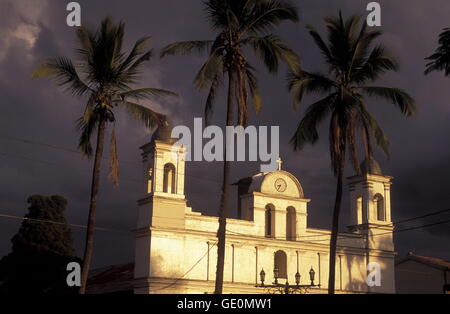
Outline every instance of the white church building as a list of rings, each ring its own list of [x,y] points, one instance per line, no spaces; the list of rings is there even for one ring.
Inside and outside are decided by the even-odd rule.
[[[256,286],[261,284],[260,272],[265,271],[265,285],[274,282],[274,269],[278,269],[278,282],[295,284],[295,274],[300,273],[300,285],[310,284],[310,269],[315,271],[314,288],[308,289],[308,293],[326,293],[328,282],[329,250],[330,231],[308,227],[308,200],[298,179],[292,174],[282,170],[280,166],[278,171],[257,174],[239,181],[238,186],[239,202],[238,211],[240,219],[227,219],[227,234],[223,293],[268,293],[267,289]],[[217,241],[218,217],[206,216],[188,206],[185,191],[185,171],[184,148],[175,146],[162,131],[157,131],[150,143],[142,147],[145,176],[145,190],[142,197],[138,202],[139,208],[136,235],[134,281],[134,292],[140,294],[159,293],[193,294],[213,293],[217,258]],[[336,293],[395,293],[394,270],[394,251],[391,216],[390,192],[392,177],[383,175],[375,160],[362,164],[363,175],[348,178],[350,198],[350,208],[342,208],[351,212],[348,233],[339,233],[336,263]],[[368,264],[380,266],[380,285],[371,287],[367,284]]]

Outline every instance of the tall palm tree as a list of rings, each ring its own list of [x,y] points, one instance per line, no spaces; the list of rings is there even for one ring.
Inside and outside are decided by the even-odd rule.
[[[383,131],[366,106],[366,97],[377,97],[392,103],[398,107],[403,115],[410,116],[415,112],[415,104],[413,99],[403,90],[391,87],[370,85],[384,73],[398,70],[398,65],[394,57],[388,53],[382,44],[374,45],[374,41],[383,34],[379,29],[367,29],[366,23],[359,27],[360,16],[352,16],[344,21],[341,12],[338,17],[329,17],[325,19],[328,38],[327,43],[313,27],[308,27],[310,34],[324,57],[328,70],[328,75],[303,71],[289,73],[289,88],[293,94],[295,107],[299,106],[305,94],[317,94],[325,96],[308,107],[304,117],[300,122],[291,142],[295,150],[302,150],[306,144],[314,144],[319,140],[318,125],[329,115],[331,116],[329,127],[329,140],[332,170],[337,180],[337,188],[332,223],[332,231],[330,241],[329,282],[329,293],[333,294],[335,290],[335,267],[337,240],[342,194],[343,176],[347,150],[356,173],[361,173],[358,160],[356,142],[357,134],[361,134],[367,159],[371,157],[371,140],[372,136],[376,139],[376,143],[388,154],[389,142]]]
[[[83,27],[78,28],[76,32],[79,46],[77,52],[79,59],[75,65],[69,58],[61,57],[48,60],[35,70],[32,77],[49,77],[54,79],[59,86],[64,86],[72,95],[83,97],[87,99],[82,117],[77,120],[77,127],[80,134],[79,141],[79,149],[84,155],[91,157],[93,153],[91,138],[96,135],[96,145],[92,177],[88,224],[82,271],[80,293],[84,295],[92,256],[96,216],[97,198],[99,187],[101,162],[103,157],[105,131],[108,123],[115,123],[115,116],[116,108],[125,109],[129,114],[143,123],[146,127],[150,128],[167,123],[164,115],[156,112],[147,107],[137,103],[141,100],[153,99],[157,97],[174,96],[173,92],[156,88],[146,88],[132,89],[131,85],[137,83],[144,64],[150,60],[153,51],[148,48],[150,39],[146,37],[138,40],[128,54],[122,49],[125,26],[123,22],[116,24],[107,18],[102,21],[99,29],[95,32]],[[115,133],[113,128],[111,143],[111,170],[110,177],[117,185],[118,179],[118,162],[116,154]]]
[[[446,77],[450,75],[450,28],[445,28],[439,36],[439,45],[434,54],[425,59],[430,61],[426,66],[425,74],[428,74],[434,71],[444,71]]]
[[[245,47],[253,50],[258,58],[262,60],[269,72],[276,75],[280,61],[285,61],[293,70],[298,68],[298,57],[291,49],[284,44],[281,38],[269,32],[276,26],[285,21],[298,21],[298,15],[296,7],[288,1],[264,0],[203,0],[212,29],[217,33],[213,40],[204,40],[180,42],[169,45],[163,49],[161,56],[172,55],[185,55],[193,52],[208,53],[208,57],[195,78],[195,85],[200,89],[205,89],[209,91],[205,107],[205,117],[208,124],[218,89],[222,84],[226,74],[228,78],[228,86],[226,126],[234,126],[233,104],[237,105],[237,124],[243,126],[247,123],[249,95],[254,108],[258,113],[262,105],[261,97],[258,88],[258,82],[254,73],[254,69],[249,63],[244,52]],[[228,161],[224,157],[223,177],[219,212],[218,245],[218,255],[215,288],[215,294],[221,294],[223,289],[223,276],[225,252],[226,220],[228,213],[228,201],[230,166]],[[223,154],[226,156],[226,146]]]

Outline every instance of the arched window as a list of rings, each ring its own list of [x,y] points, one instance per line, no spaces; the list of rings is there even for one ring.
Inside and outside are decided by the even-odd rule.
[[[272,204],[268,204],[265,208],[265,233],[266,237],[274,237],[275,233],[275,208]]]
[[[286,239],[291,241],[295,241],[296,239],[296,212],[295,208],[291,207],[287,207],[286,220]]]
[[[163,192],[167,193],[174,194],[176,193],[175,186],[175,166],[169,163],[164,166],[164,171],[163,188]]]
[[[274,269],[275,267],[278,271],[278,278],[282,278],[287,279],[287,256],[285,252],[281,250],[280,250],[276,252],[274,258]]]
[[[356,215],[357,223],[358,225],[362,224],[363,219],[362,210],[363,206],[362,201],[363,203],[363,198],[361,196],[356,199]]]
[[[378,194],[374,197],[374,207],[376,211],[377,215],[377,220],[380,221],[386,221],[385,211],[384,204],[384,199],[382,195]]]

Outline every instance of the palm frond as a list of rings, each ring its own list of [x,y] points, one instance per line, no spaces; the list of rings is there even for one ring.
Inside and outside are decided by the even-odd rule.
[[[86,124],[93,118],[96,113],[95,108],[96,110],[96,103],[95,105],[96,97],[95,93],[92,93],[85,107],[82,119]]]
[[[373,41],[377,38],[383,34],[380,30],[374,29],[367,30],[367,24],[363,23],[358,37],[351,46],[352,51],[351,64],[348,75],[351,77],[353,73],[360,69],[366,62],[368,58],[369,52],[371,48]]]
[[[328,44],[328,48],[333,57],[332,58],[337,71],[341,73],[347,73],[351,63],[351,57],[350,53],[351,40],[349,36],[348,30],[346,29],[345,24],[341,15],[338,17],[328,17],[325,19],[326,23]]]
[[[123,63],[124,54],[122,51],[124,33],[125,25],[123,22],[119,22],[115,27],[113,32],[112,35],[112,43],[113,41],[112,48],[113,46],[112,53],[112,65],[116,72],[119,72]]]
[[[78,147],[83,155],[88,156],[86,157],[91,157],[93,152],[91,143],[91,139],[95,132],[99,122],[100,117],[94,112],[88,115],[87,116],[86,111],[84,115],[76,121],[77,129],[80,134],[79,138]]]
[[[331,110],[333,105],[337,98],[337,94],[332,94],[309,106],[303,118],[300,122],[294,135],[291,139],[290,142],[295,150],[302,150],[306,144],[312,144],[316,143],[319,138],[317,129],[320,123],[324,120],[327,115]]]
[[[450,28],[445,28],[439,36],[439,45],[434,54],[424,60],[430,61],[426,66],[425,74],[428,74],[434,71],[444,71],[445,76],[450,76]]]
[[[217,74],[213,79],[211,83],[210,89],[208,95],[207,100],[205,104],[204,114],[205,118],[205,124],[208,125],[210,124],[211,118],[213,114],[214,108],[214,104],[217,93],[219,88],[222,83],[222,75]]]
[[[44,63],[36,69],[32,74],[32,78],[49,77],[55,80],[59,86],[65,86],[67,91],[76,96],[81,96],[90,91],[92,91],[88,85],[80,78],[71,60],[67,58],[63,57],[59,57],[54,59],[51,59]]]
[[[279,61],[282,60],[287,64],[292,71],[299,71],[300,67],[299,62],[299,58],[295,52],[283,43],[283,41],[280,37],[271,34],[263,37],[252,36],[247,38],[243,41],[245,44],[249,44],[253,49],[256,55],[261,58],[264,63],[270,72],[274,74],[278,73]]]
[[[112,22],[111,18],[107,18],[102,20],[100,28],[96,35],[94,48],[92,69],[90,79],[98,82],[107,81],[111,82],[115,81],[120,74],[120,66],[122,62],[123,55],[122,50],[124,27],[124,23],[120,22],[116,24]]]
[[[121,101],[117,103],[122,106],[132,117],[139,121],[143,123],[146,128],[151,128],[162,125],[166,120],[165,116],[152,110],[151,109],[132,102],[126,101]]]
[[[149,53],[147,61],[151,56],[151,50],[149,50],[150,37],[144,37],[136,41],[132,49],[125,60],[122,63],[120,67],[120,71],[122,71],[128,68],[136,59],[139,55],[143,55],[147,53]]]
[[[215,77],[224,73],[223,58],[221,54],[221,49],[218,49],[210,54],[208,58],[199,71],[196,75],[195,80],[194,78],[194,83],[198,89],[205,89],[209,88]]]
[[[369,132],[372,132],[377,144],[383,151],[389,157],[389,149],[390,143],[388,138],[374,117],[370,113],[361,102],[359,108],[362,120],[363,126],[365,127],[366,137],[367,135],[370,142],[370,136]],[[371,150],[369,145],[369,152],[371,155]]]
[[[128,99],[130,98],[138,100],[156,99],[158,98],[172,96],[178,96],[178,94],[164,89],[154,88],[138,88],[140,89],[129,90],[119,93],[118,96],[119,97],[123,99]]]
[[[248,5],[254,3],[254,0],[237,1],[219,0],[205,0],[203,2],[211,25],[213,29],[232,29],[237,30],[240,23],[249,13],[249,9]]]
[[[303,71],[299,73],[291,72],[288,73],[288,79],[287,77],[289,91],[293,94],[294,108],[299,108],[304,95],[307,94],[316,94],[329,93],[332,89],[336,87],[336,84],[331,80],[319,73],[311,73]]]
[[[213,40],[198,40],[196,41],[188,41],[178,42],[165,46],[162,50],[160,56],[162,58],[168,55],[189,55],[195,52],[199,54],[207,53],[210,49],[214,42]]]
[[[95,43],[96,38],[94,33],[84,26],[81,26],[77,28],[76,34],[81,47],[76,50],[82,57],[85,62],[86,68],[85,67],[86,73],[93,70],[94,49]]]
[[[247,63],[245,74],[246,72],[246,79],[252,99],[252,104],[255,110],[256,114],[259,114],[263,105],[262,100],[262,98],[259,90],[257,77],[252,72],[253,68],[248,64]]]
[[[330,67],[332,69],[336,68],[337,66],[336,62],[332,53],[327,45],[316,29],[312,26],[308,25],[307,28],[309,31],[309,33],[324,57],[326,62]]]
[[[366,81],[373,81],[377,79],[381,74],[390,71],[398,71],[399,67],[398,63],[393,55],[388,52],[384,46],[378,44],[371,52],[365,63],[358,68],[360,69],[356,69],[351,77],[352,81],[360,84]]]
[[[143,54],[138,57],[129,67],[119,72],[118,73],[116,81],[121,83],[119,84],[131,84],[136,83],[139,78],[141,73],[142,73],[142,65],[150,60],[152,56],[153,50],[149,50]]]
[[[365,86],[360,88],[368,95],[371,96],[379,97],[388,101],[392,102],[393,104],[397,105],[401,112],[406,116],[412,116],[416,111],[416,107],[414,99],[406,92],[402,89],[389,87],[379,86]]]
[[[256,34],[256,33],[268,31],[279,25],[285,21],[291,21],[296,22],[299,20],[298,9],[291,1],[282,1],[268,0],[266,1],[254,1],[252,10],[247,14],[251,17],[242,25],[241,33],[245,34],[248,32]]]
[[[357,31],[359,24],[361,20],[361,16],[357,14],[354,14],[349,17],[346,20],[344,24],[344,28],[348,37],[350,41],[355,41],[357,38]],[[366,23],[362,23],[364,28],[364,25],[368,25]],[[342,17],[342,14],[339,15]]]

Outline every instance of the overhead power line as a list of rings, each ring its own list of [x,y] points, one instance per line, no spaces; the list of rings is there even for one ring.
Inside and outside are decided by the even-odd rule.
[[[0,217],[32,222],[41,223],[53,224],[58,225],[67,226],[75,228],[87,229],[87,225],[73,224],[60,222],[49,220],[37,219],[17,216],[5,214],[0,214]],[[102,231],[118,233],[127,234],[132,234],[132,232],[131,231],[121,230],[116,229],[99,227],[95,227],[95,230]]]
[[[61,225],[65,225],[76,228],[81,228],[85,229],[88,227],[85,225],[64,223],[48,220],[35,219],[5,214],[0,214],[0,217],[37,222],[42,223],[47,223]],[[397,230],[392,231],[394,232],[387,232],[373,235],[375,236],[379,236],[392,233],[397,233],[409,231],[426,228],[438,225],[445,224],[450,222],[450,220],[446,220],[444,221],[408,228]],[[109,228],[97,227],[96,230],[103,231],[119,233],[128,234],[134,234],[130,231]],[[441,213],[450,211],[450,209],[446,209],[425,215],[406,219],[400,221],[411,221],[425,217],[427,217]],[[296,238],[299,239],[325,236],[328,238],[323,240],[315,239],[307,242],[314,242],[329,241],[329,235],[313,235],[311,236],[300,236]],[[228,233],[237,235],[248,236],[248,234],[240,233],[228,230],[227,231]],[[344,238],[348,238],[355,239],[355,236],[347,235],[339,235],[339,237]]]
[[[203,259],[207,256],[211,249],[217,245],[217,240],[215,243],[211,245],[203,256],[190,268],[180,277],[175,279],[171,284],[168,284],[168,285],[158,289],[153,289],[152,292],[164,290],[169,288],[176,284],[177,282],[187,276]]]
[[[9,136],[0,135],[0,139],[18,142],[25,144],[29,144],[36,145],[48,148],[82,156],[82,154],[77,150],[72,149],[55,145],[45,143],[31,140],[27,139]],[[0,152],[0,156],[19,158],[27,160],[46,164],[51,165],[57,165],[52,162],[40,160],[39,159],[23,156],[16,156],[6,153]],[[185,173],[185,176],[201,180],[212,182],[216,184],[222,184],[220,181],[212,179]],[[141,167],[141,163],[132,161],[123,160],[119,160],[120,163],[125,164],[137,166]],[[142,182],[137,180],[133,179],[124,179],[129,181]],[[108,157],[105,156],[102,158],[107,161]]]

